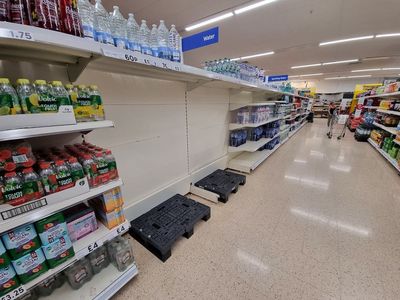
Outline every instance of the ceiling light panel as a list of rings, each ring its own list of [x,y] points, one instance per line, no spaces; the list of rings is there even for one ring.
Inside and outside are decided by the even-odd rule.
[[[362,72],[368,72],[379,71],[383,70],[380,68],[375,68],[371,69],[359,69],[350,71],[353,73]]]
[[[358,59],[351,59],[349,60],[335,61],[323,63],[322,65],[325,65],[323,66],[328,65],[341,64],[348,63],[357,62],[360,60]]]
[[[240,58],[242,59],[247,59],[259,57],[271,55],[275,54],[274,53],[274,51],[270,51],[268,52],[257,54],[246,56]]]
[[[351,38],[345,39],[336,40],[332,41],[322,42],[318,45],[320,46],[325,46],[334,44],[345,43],[350,42],[363,40],[372,39],[374,38],[374,35],[369,35],[367,36],[363,36]]]
[[[249,5],[243,7],[235,10],[234,12],[236,15],[252,10],[257,8],[271,3],[276,1],[278,0],[266,0],[262,1],[259,1]]]
[[[356,75],[352,76],[348,76],[345,78],[363,78],[372,77],[372,75]]]
[[[400,33],[389,33],[385,34],[380,34],[376,35],[376,38],[380,38],[393,37],[400,37]]]
[[[388,70],[400,70],[400,67],[389,67],[387,68],[383,68],[381,69],[385,71]]]
[[[291,69],[295,69],[306,68],[313,67],[322,66],[322,63],[315,63],[317,64],[302,65],[296,66],[292,66]]]
[[[226,19],[233,16],[234,14],[231,12],[228,13],[214,17],[209,19],[195,24],[187,27],[184,29],[187,31],[191,31],[207,25]]]

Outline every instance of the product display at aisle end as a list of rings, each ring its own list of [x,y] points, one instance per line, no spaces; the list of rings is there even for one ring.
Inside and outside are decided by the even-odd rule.
[[[18,79],[14,88],[8,78],[1,78],[0,83],[0,119],[2,126],[7,122],[10,129],[1,128],[2,140],[0,146],[0,296],[5,299],[35,299],[59,293],[69,293],[75,290],[82,295],[86,293],[85,287],[97,273],[107,273],[105,282],[119,282],[123,285],[138,273],[134,260],[133,252],[130,242],[121,236],[129,231],[130,223],[125,219],[124,204],[120,187],[122,183],[118,173],[117,163],[112,151],[84,141],[80,143],[52,146],[32,146],[29,137],[34,136],[56,135],[52,140],[57,141],[57,134],[64,134],[63,130],[57,131],[63,126],[56,122],[51,124],[51,115],[57,115],[60,108],[65,108],[75,124],[104,123],[105,117],[102,97],[96,85],[64,85],[59,81],[48,82],[41,80]],[[113,284],[107,283],[98,292],[114,293]],[[89,127],[82,126],[77,129],[70,129],[65,132],[77,132]],[[45,121],[38,122],[36,116],[41,116]],[[43,130],[40,135],[31,133],[38,130]],[[63,285],[67,281],[69,286]]]

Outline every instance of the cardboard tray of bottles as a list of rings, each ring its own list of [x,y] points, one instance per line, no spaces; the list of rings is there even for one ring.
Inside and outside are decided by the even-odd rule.
[[[27,114],[9,115],[1,116],[0,131],[15,129],[31,128],[40,127],[56,126],[67,125],[73,125],[77,124],[72,106],[60,106],[58,113],[47,113]]]

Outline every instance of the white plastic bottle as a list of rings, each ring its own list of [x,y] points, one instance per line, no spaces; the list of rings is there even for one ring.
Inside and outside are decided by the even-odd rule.
[[[101,0],[96,0],[94,16],[94,22],[95,40],[101,43],[108,44],[114,44],[113,39],[112,41],[111,30],[110,21],[108,12],[106,11],[101,2]]]
[[[171,52],[168,46],[169,34],[169,32],[165,24],[164,20],[160,20],[160,24],[158,28],[158,37],[159,53],[159,57],[165,59],[170,60],[171,54]]]
[[[152,27],[152,29],[150,35],[150,42],[149,40],[151,50],[154,57],[160,57],[159,54],[158,36],[158,32],[157,25],[153,24]]]
[[[128,49],[132,50],[133,51],[141,52],[141,48],[139,38],[139,26],[136,21],[133,13],[129,13],[128,16],[127,27],[127,31]]]
[[[112,36],[114,41],[114,45],[119,48],[125,49],[129,48],[127,46],[127,21],[123,16],[120,11],[118,6],[113,6],[113,12],[111,20],[111,28]]]
[[[78,0],[78,13],[80,17],[82,25],[84,37],[87,38],[94,39],[94,27],[93,29],[94,23],[94,6],[88,1],[90,0]]]
[[[141,48],[143,54],[152,55],[152,52],[150,47],[149,44],[150,31],[147,25],[147,24],[146,20],[142,20],[142,22],[140,28],[139,33]]]
[[[171,28],[169,32],[169,48],[171,49],[172,53],[172,61],[177,62],[181,62],[181,38],[177,30],[176,29],[175,25],[171,25]]]

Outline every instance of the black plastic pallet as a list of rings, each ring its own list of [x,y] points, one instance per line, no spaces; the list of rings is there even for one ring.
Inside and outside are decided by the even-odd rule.
[[[131,222],[130,234],[157,257],[164,262],[171,256],[171,249],[176,240],[182,236],[189,238],[193,235],[194,225],[201,220],[207,221],[211,216],[211,212],[210,207],[200,203],[181,195],[177,194]]]
[[[236,193],[238,189],[239,185],[244,185],[246,182],[246,176],[238,174],[224,170],[219,169],[194,184],[195,186],[211,192],[215,193],[219,195],[219,201],[226,203],[231,193]]]

